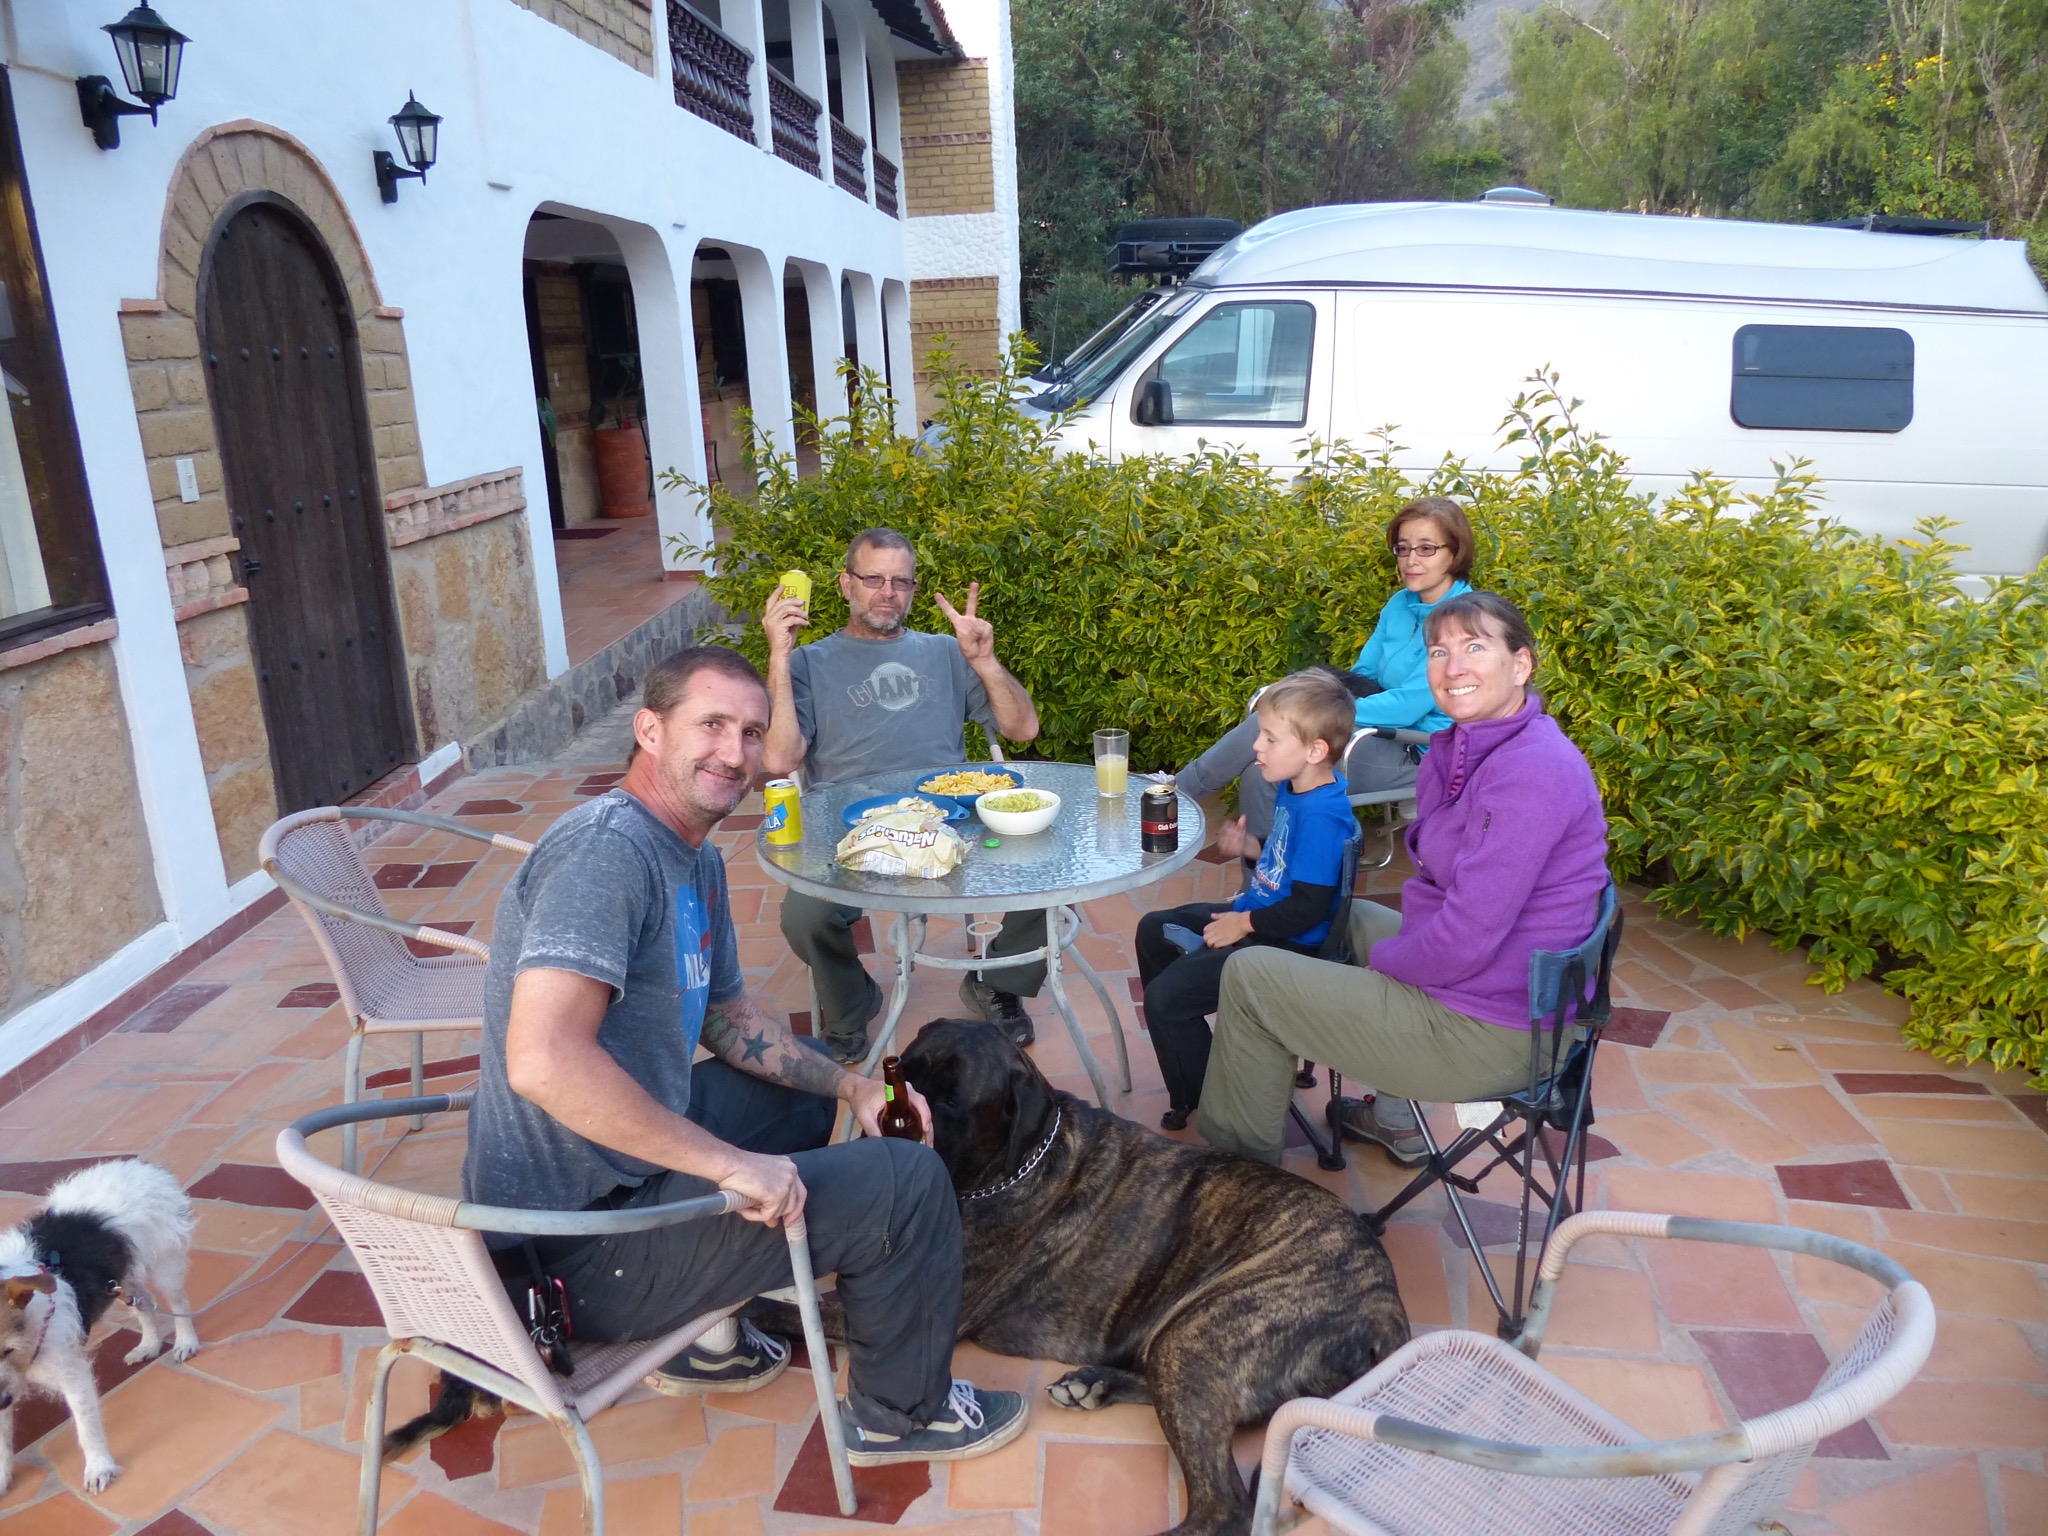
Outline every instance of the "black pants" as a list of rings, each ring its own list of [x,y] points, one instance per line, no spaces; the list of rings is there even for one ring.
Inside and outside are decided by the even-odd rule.
[[[901,1434],[938,1416],[947,1401],[961,1299],[961,1236],[956,1198],[943,1165],[930,1149],[898,1139],[864,1139],[826,1147],[833,1119],[833,1101],[768,1084],[721,1063],[701,1063],[693,1070],[691,1120],[743,1150],[793,1156],[807,1191],[805,1214],[814,1273],[837,1272],[851,1362],[849,1401],[860,1423],[877,1430]],[[601,1342],[654,1337],[706,1312],[793,1283],[785,1232],[729,1215],[555,1247],[543,1260],[566,1288],[575,1337]],[[707,1180],[672,1172],[614,1192],[612,1207],[662,1204],[714,1192]]]
[[[1164,937],[1163,928],[1174,923],[1200,934],[1214,915],[1231,909],[1227,904],[1197,903],[1144,914],[1137,927],[1136,946],[1148,1031],[1174,1109],[1190,1113],[1199,1105],[1210,1052],[1211,1033],[1205,1017],[1217,1009],[1224,966],[1231,954],[1272,942],[1252,936],[1229,948],[1202,948],[1186,954]],[[1307,953],[1298,946],[1283,943],[1275,946]]]

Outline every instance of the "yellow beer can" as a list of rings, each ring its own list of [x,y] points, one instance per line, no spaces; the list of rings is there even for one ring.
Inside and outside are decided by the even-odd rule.
[[[769,846],[784,847],[793,846],[802,843],[803,834],[799,786],[793,778],[781,778],[768,781],[764,788],[765,822],[765,841]]]
[[[800,570],[791,570],[783,573],[779,579],[780,586],[785,596],[799,601],[807,611],[812,593],[812,582],[808,574]]]

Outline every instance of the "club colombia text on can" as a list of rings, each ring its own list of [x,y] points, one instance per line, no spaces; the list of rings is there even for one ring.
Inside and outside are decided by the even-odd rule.
[[[768,845],[781,847],[798,845],[803,839],[800,792],[795,779],[783,778],[768,781],[764,788],[765,822],[765,840]]]
[[[1146,852],[1174,851],[1178,846],[1178,799],[1175,787],[1170,784],[1156,784],[1147,788],[1141,796],[1141,849]]]

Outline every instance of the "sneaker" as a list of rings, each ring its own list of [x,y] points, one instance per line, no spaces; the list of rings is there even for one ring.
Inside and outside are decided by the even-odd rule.
[[[841,1066],[857,1071],[862,1067],[870,1049],[870,1041],[865,1028],[882,1013],[886,998],[881,988],[870,979],[870,995],[859,1029],[843,1034],[824,1034],[818,1038]]]
[[[1009,1039],[1021,1048],[1032,1046],[1035,1040],[1035,1027],[1017,995],[998,990],[975,974],[971,973],[963,978],[959,991],[961,1002],[978,1016],[1000,1028]]]
[[[964,1460],[988,1454],[1015,1440],[1027,1423],[1027,1410],[1022,1393],[978,1390],[968,1381],[955,1379],[945,1408],[933,1421],[901,1435],[870,1429],[860,1424],[842,1399],[841,1406],[847,1434],[848,1461],[854,1466],[869,1467],[916,1461]]]
[[[1176,1108],[1170,1108],[1162,1114],[1159,1124],[1163,1130],[1177,1132],[1187,1128],[1192,1111]]]
[[[1399,1123],[1396,1112],[1390,1111],[1384,1119],[1377,1110],[1377,1097],[1344,1100],[1340,1121],[1344,1134],[1351,1139],[1376,1143],[1384,1148],[1390,1160],[1400,1167],[1417,1167],[1428,1161],[1428,1146],[1415,1122]]]
[[[751,1391],[769,1384],[785,1370],[791,1357],[790,1345],[782,1339],[761,1332],[742,1318],[738,1324],[739,1338],[732,1349],[720,1352],[706,1350],[699,1341],[644,1378],[645,1384],[656,1391],[671,1396]]]

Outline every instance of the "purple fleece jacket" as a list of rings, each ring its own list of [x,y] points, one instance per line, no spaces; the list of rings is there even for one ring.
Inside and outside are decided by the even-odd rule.
[[[1606,825],[1590,766],[1532,694],[1514,717],[1454,726],[1433,736],[1416,777],[1417,820],[1406,832],[1406,847],[1417,874],[1402,886],[1402,930],[1371,948],[1370,968],[1421,990],[1458,1013],[1507,1027],[1528,1030],[1528,960],[1533,949],[1567,949],[1585,940],[1608,876]]]

